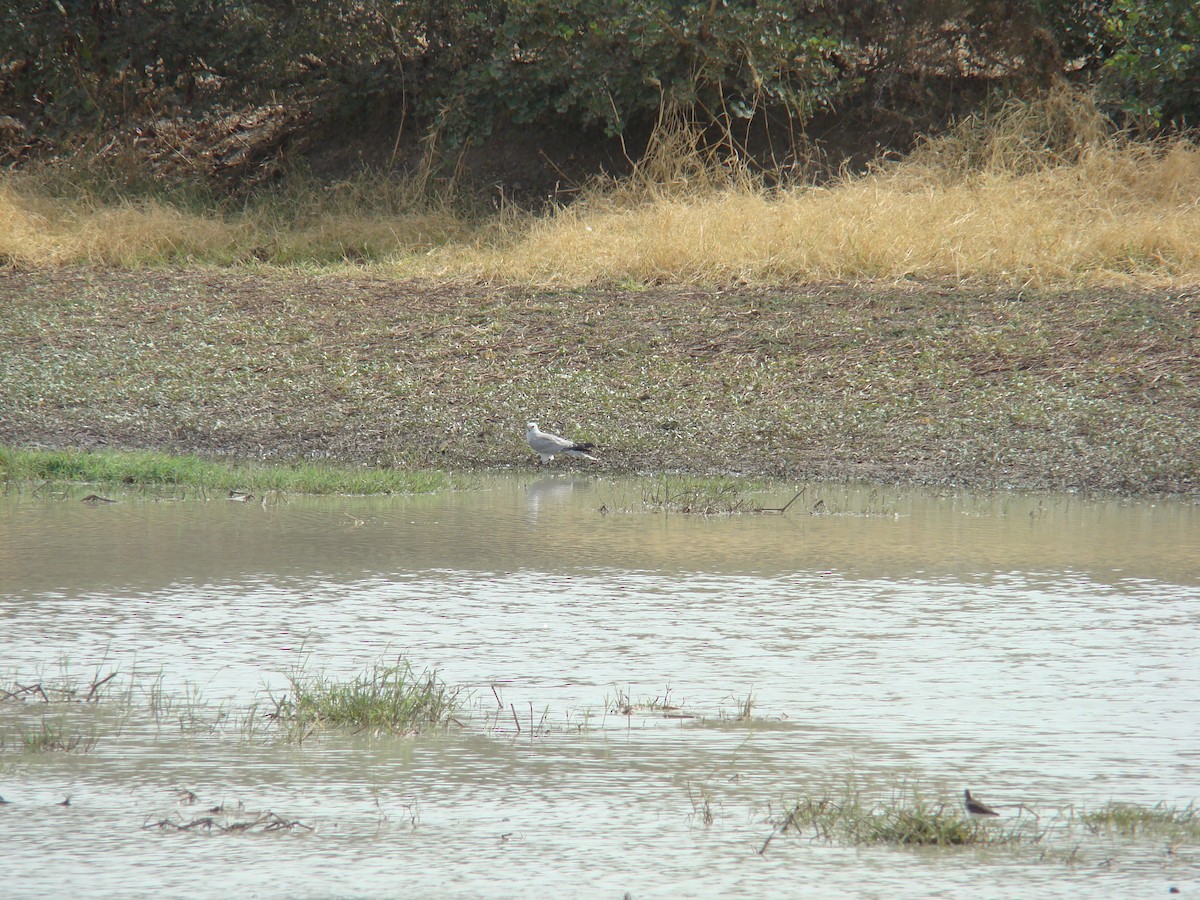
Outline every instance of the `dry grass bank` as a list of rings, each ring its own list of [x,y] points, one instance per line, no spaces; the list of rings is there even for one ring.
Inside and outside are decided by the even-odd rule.
[[[800,281],[957,277],[1024,285],[1101,284],[1147,279],[1200,279],[1200,149],[1184,140],[1165,145],[1133,142],[1107,133],[1096,110],[1078,96],[1059,93],[1038,104],[1011,104],[986,120],[967,120],[951,133],[929,141],[904,160],[876,165],[865,174],[848,174],[831,184],[769,191],[743,171],[721,180],[689,160],[676,143],[665,142],[628,184],[592,192],[580,202],[532,225],[526,237],[481,255],[472,263],[492,278],[567,286],[627,280],[656,283],[781,283]],[[448,270],[461,272],[461,259],[452,255]]]
[[[345,263],[368,263],[424,254],[434,247],[453,246],[469,239],[478,227],[455,213],[443,197],[431,197],[418,182],[397,182],[374,176],[332,185],[318,185],[310,179],[296,176],[286,187],[253,198],[237,209],[223,209],[215,198],[178,193],[158,195],[146,190],[123,191],[106,180],[110,174],[78,170],[63,162],[38,171],[0,178],[0,260],[23,266],[91,265],[136,268],[196,263],[222,265],[270,264],[280,266],[320,267]]]
[[[577,203],[542,216],[509,211],[481,216],[463,214],[444,194],[432,196],[423,179],[407,185],[369,177],[331,187],[302,182],[232,210],[218,211],[210,204],[144,196],[128,199],[63,170],[6,176],[0,183],[0,258],[20,266],[96,264],[135,267],[203,263],[319,267],[348,262],[399,275],[480,278],[555,287],[623,284],[776,284],[805,281],[958,277],[1021,285],[1092,285],[1151,280],[1200,281],[1200,149],[1188,142],[1141,144],[1110,133],[1088,98],[1062,90],[1035,103],[1011,104],[927,142],[911,155],[822,185],[800,184],[773,190],[742,167],[701,157],[687,132],[666,131],[630,180],[590,186]]]

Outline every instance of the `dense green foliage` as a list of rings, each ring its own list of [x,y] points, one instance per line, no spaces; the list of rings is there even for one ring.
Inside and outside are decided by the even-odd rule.
[[[664,108],[688,108],[702,125],[730,126],[775,113],[802,120],[816,110],[855,104],[885,107],[939,100],[979,82],[1030,90],[1061,76],[1097,77],[1117,108],[1144,125],[1186,122],[1200,103],[1200,59],[1194,41],[1200,18],[1193,0],[1017,0],[900,0],[669,0],[358,0],[341,3],[298,3],[284,0],[12,0],[0,6],[0,109],[28,142],[122,127],[143,138],[169,118],[202,119],[233,110],[273,104],[287,106],[295,128],[385,114],[456,141],[478,139],[503,122],[622,132],[634,121],[649,121]]]
[[[505,115],[523,123],[561,116],[582,126],[601,124],[609,134],[620,133],[630,119],[657,109],[665,103],[699,108],[710,118],[751,118],[759,107],[780,108],[799,113],[830,102],[842,77],[833,57],[843,48],[830,17],[816,13],[797,17],[795,4],[780,0],[751,3],[661,3],[654,0],[555,0],[519,0],[510,3],[485,64],[467,68],[460,82],[472,112],[471,121],[483,127]]]
[[[1109,93],[1119,99],[1121,108],[1143,127],[1157,128],[1165,123],[1195,125],[1200,111],[1200,6],[1193,0],[1112,0],[1107,27],[1115,43],[1115,50],[1106,60],[1104,73]]]

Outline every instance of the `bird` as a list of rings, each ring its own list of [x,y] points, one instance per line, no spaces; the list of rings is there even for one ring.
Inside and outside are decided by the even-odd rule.
[[[998,812],[972,798],[971,793],[969,789],[964,789],[964,801],[967,812],[972,815],[979,816],[1000,816]]]
[[[598,461],[596,457],[587,452],[594,448],[594,443],[577,443],[554,434],[541,431],[536,422],[530,421],[527,425],[526,440],[529,446],[538,453],[543,463],[552,461],[556,455],[566,455]]]

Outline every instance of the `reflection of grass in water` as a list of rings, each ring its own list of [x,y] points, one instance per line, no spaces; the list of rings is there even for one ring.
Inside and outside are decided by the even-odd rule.
[[[222,462],[194,456],[145,451],[134,452],[61,450],[49,451],[0,447],[0,483],[47,482],[54,484],[84,483],[114,486],[188,488],[198,491],[239,492],[237,499],[247,499],[247,491],[326,494],[424,493],[446,488],[449,480],[442,472],[367,468],[306,463],[280,464]]]
[[[1025,820],[1013,826],[986,823],[970,818],[959,805],[926,801],[915,787],[905,784],[895,787],[887,799],[870,799],[852,779],[838,790],[830,789],[822,793],[806,792],[786,808],[785,812],[769,821],[775,827],[759,849],[762,854],[776,837],[791,832],[826,842],[851,845],[883,844],[944,847],[983,844],[1011,844],[1040,841],[1041,834],[1033,820]]]
[[[417,732],[446,725],[457,707],[459,690],[448,687],[432,669],[418,674],[406,659],[400,657],[394,665],[378,665],[348,681],[340,681],[299,670],[289,674],[290,692],[276,701],[275,719],[302,734],[316,728],[349,727],[358,730]]]
[[[1200,810],[1192,803],[1181,809],[1161,803],[1149,807],[1140,805],[1120,803],[1110,803],[1099,810],[1081,813],[1079,820],[1093,833],[1114,832],[1127,837],[1147,836],[1166,837],[1193,842],[1200,840]]]

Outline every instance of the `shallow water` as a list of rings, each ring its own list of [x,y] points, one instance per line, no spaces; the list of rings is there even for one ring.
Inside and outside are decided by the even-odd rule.
[[[968,785],[1015,822],[1022,803],[1050,822],[1109,801],[1186,805],[1200,794],[1200,510],[1186,504],[1081,500],[1066,496],[936,494],[853,486],[810,486],[785,515],[687,516],[645,511],[645,483],[565,476],[484,479],[476,489],[429,497],[304,499],[269,504],[135,498],[98,506],[25,495],[0,500],[0,643],[5,685],[68,669],[88,683],[94,671],[140,672],[170,695],[201,692],[205,722],[227,709],[231,721],[299,664],[348,677],[400,653],[469,690],[459,729],[420,737],[322,735],[299,746],[281,743],[264,723],[247,739],[237,727],[179,727],[178,713],[89,726],[99,711],[0,702],[0,846],[5,847],[6,893],[139,894],[504,896],[949,895],[1024,896],[1054,892],[1134,896],[1200,888],[1196,847],[1094,840],[1065,862],[1069,847],[1038,858],[1039,850],[849,848],[781,834],[759,855],[774,816],[799,793],[835,787],[850,775],[868,791],[916,781],[929,799],[954,803]],[[20,731],[45,715],[93,729],[99,740],[89,753],[18,753]],[[265,809],[314,829],[239,834],[154,828],[157,821],[190,822],[221,803],[220,822],[246,821]],[[756,501],[781,508],[796,490],[782,485]],[[658,698],[690,718],[664,718],[645,704]],[[642,704],[630,716],[614,711],[618,694]],[[755,702],[750,722],[733,721],[747,696]]]

